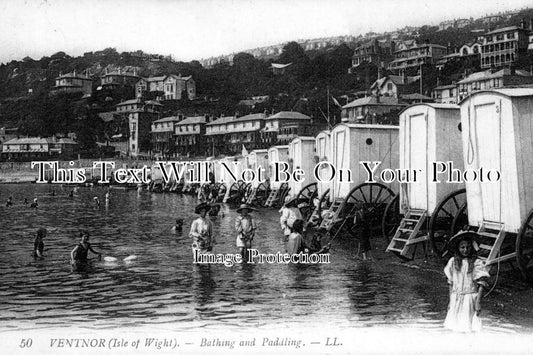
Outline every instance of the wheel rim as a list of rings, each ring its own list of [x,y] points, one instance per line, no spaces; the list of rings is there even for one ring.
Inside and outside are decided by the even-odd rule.
[[[399,207],[399,195],[397,195],[388,203],[383,215],[381,228],[382,230],[382,235],[387,242],[389,243],[401,222],[401,219]]]
[[[298,207],[305,221],[309,218],[311,213],[314,209],[313,201],[317,195],[317,183],[313,183],[304,187],[298,194],[296,198],[297,204],[307,203],[307,206],[303,207]]]
[[[531,210],[528,215],[525,221],[522,225],[517,236],[516,243],[516,257],[519,268],[521,273],[525,280],[531,281],[531,275],[533,268],[533,210]]]
[[[266,185],[265,183],[260,183],[257,188],[255,199],[255,203],[259,205],[263,205],[268,197],[270,193],[270,189]]]
[[[276,203],[278,207],[283,205],[286,197],[288,195],[290,188],[287,186],[289,185],[285,183],[281,185],[280,190],[280,191],[277,202]]]
[[[466,189],[462,188],[449,194],[442,199],[433,212],[429,224],[429,236],[434,252],[442,257],[447,244],[454,232],[452,228],[454,220],[456,221],[456,227],[461,219],[461,213],[466,215]]]
[[[364,207],[368,210],[368,222],[371,225],[380,225],[384,211],[388,203],[395,197],[395,193],[391,189],[384,185],[377,183],[363,183],[352,189],[344,201],[340,215],[343,218],[352,218],[359,206]]]
[[[324,210],[323,206],[324,207],[326,207],[325,210],[329,210],[330,205],[329,202],[329,197],[330,189],[327,189],[322,195],[319,201],[318,206],[318,214],[321,222],[322,218],[322,214]]]

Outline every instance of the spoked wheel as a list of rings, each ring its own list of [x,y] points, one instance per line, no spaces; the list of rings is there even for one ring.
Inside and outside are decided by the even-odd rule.
[[[381,227],[382,235],[388,244],[390,242],[401,222],[402,218],[400,214],[399,203],[399,195],[397,195],[391,200],[390,200],[385,209],[382,220]]]
[[[290,189],[287,183],[283,183],[280,187],[280,190],[278,198],[277,203],[276,202],[277,207],[281,207],[285,202],[285,198],[286,198],[290,190]]]
[[[259,206],[263,206],[267,199],[270,193],[270,188],[264,183],[260,183],[257,188],[257,190],[254,203]]]
[[[379,183],[363,183],[352,189],[344,201],[340,217],[353,219],[355,212],[359,209],[364,208],[367,212],[367,222],[370,225],[380,225],[381,223],[382,217],[387,205],[396,195],[391,189],[384,185]]]
[[[526,219],[522,225],[517,236],[516,243],[516,257],[519,268],[521,273],[525,280],[531,282],[533,279],[533,210],[531,210],[528,215]]]
[[[234,183],[230,186],[229,192],[229,196],[227,200],[227,202],[236,202],[242,197],[244,181],[239,181]]]
[[[217,198],[217,202],[222,202],[226,194],[227,188],[225,184],[220,184],[218,189]]]
[[[454,217],[451,227],[451,235],[453,236],[464,229],[464,227],[468,225],[467,203],[465,203],[458,211]]]
[[[307,220],[314,209],[314,205],[313,202],[317,195],[317,183],[313,183],[306,186],[297,194],[296,199],[298,208],[300,211],[304,220]]]
[[[456,229],[465,219],[464,217],[467,211],[466,207],[466,190],[465,188],[452,192],[442,199],[433,212],[429,224],[429,237],[431,241],[434,253],[442,257],[447,244],[453,235],[452,225],[455,219],[456,223]]]
[[[322,195],[319,200],[317,208],[319,218],[322,219],[322,213],[325,211],[329,210],[331,204],[329,200],[330,193],[330,189],[327,189]]]

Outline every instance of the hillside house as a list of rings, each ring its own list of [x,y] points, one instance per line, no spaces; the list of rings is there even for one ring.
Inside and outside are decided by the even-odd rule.
[[[374,124],[381,123],[398,123],[398,114],[406,105],[401,103],[397,98],[393,97],[367,96],[363,98],[357,99],[342,107],[341,118],[343,122],[360,123],[370,123]]]
[[[512,26],[494,30],[485,34],[483,44],[481,48],[481,68],[486,69],[494,67],[498,68],[499,67],[508,66],[516,62],[518,58],[527,54],[530,30],[526,28],[525,27]]]
[[[62,138],[58,139],[54,137],[43,138],[39,137],[28,137],[24,138],[14,138],[3,143],[2,146],[2,159],[13,160],[23,160],[39,158],[45,158],[53,156],[60,158],[72,158],[78,153],[78,143],[69,138]]]
[[[265,125],[260,133],[262,146],[266,148],[279,144],[280,139],[283,138],[285,143],[287,141],[287,137],[280,137],[280,133],[282,136],[281,128],[285,125],[291,125],[298,130],[298,127],[310,126],[312,121],[310,117],[299,112],[287,111],[282,111],[265,118]]]
[[[447,48],[442,45],[425,43],[420,45],[413,41],[406,41],[397,45],[396,52],[394,52],[394,60],[389,65],[387,69],[401,73],[410,68],[415,68],[428,63],[435,63],[437,59],[447,54]]]
[[[87,73],[84,75],[78,75],[75,70],[74,72],[61,75],[55,79],[55,85],[52,89],[52,93],[81,93],[85,96],[91,96],[92,90],[93,80],[89,77]]]
[[[175,143],[175,139],[174,135],[175,131],[175,124],[183,120],[183,116],[180,115],[176,116],[165,117],[152,122],[150,134],[151,132],[152,152],[161,156],[171,156],[174,151]]]
[[[137,82],[139,81],[140,77],[136,75],[136,71],[124,71],[121,69],[114,71],[107,71],[101,78],[101,89],[114,89],[122,87],[134,87]]]
[[[127,120],[129,128],[127,132],[128,148],[127,154],[134,157],[140,156],[143,153],[148,153],[151,149],[151,139],[150,135],[152,122],[159,119],[162,105],[156,101],[137,99],[120,102],[116,107],[116,113]]]
[[[206,135],[205,137],[206,130],[205,125],[210,122],[210,117],[206,115],[202,116],[188,117],[174,125],[175,147],[177,153],[181,156],[185,155],[188,156],[206,156],[210,153],[206,144]]]
[[[457,83],[457,95],[458,93],[457,103],[458,103],[473,92],[478,90],[482,90],[515,86],[528,85],[533,84],[533,77],[529,72],[520,70],[515,70],[512,68],[508,68],[497,71],[488,70],[471,74],[467,77]]]

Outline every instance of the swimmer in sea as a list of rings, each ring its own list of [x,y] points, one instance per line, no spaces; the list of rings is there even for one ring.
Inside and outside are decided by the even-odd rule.
[[[176,219],[175,224],[171,229],[171,233],[175,234],[182,231],[183,223],[183,219]]]
[[[38,206],[37,198],[34,198],[33,202],[30,204],[30,208],[37,208]]]
[[[39,228],[37,231],[36,236],[34,242],[34,249],[33,253],[34,257],[39,258],[43,258],[44,247],[44,243],[43,240],[47,235],[47,230],[44,228]]]
[[[99,259],[101,259],[101,254],[94,250],[89,242],[89,233],[85,231],[80,232],[81,241],[71,252],[71,264],[82,263],[86,263],[88,259],[88,252],[90,251],[93,253],[98,255]]]

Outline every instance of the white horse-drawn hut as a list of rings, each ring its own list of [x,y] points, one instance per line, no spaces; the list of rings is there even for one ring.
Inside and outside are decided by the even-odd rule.
[[[331,227],[347,218],[352,218],[357,209],[364,208],[369,212],[369,221],[380,223],[382,214],[386,206],[398,190],[398,183],[394,180],[388,181],[392,174],[385,175],[386,183],[380,180],[381,172],[386,170],[392,173],[399,168],[398,153],[398,127],[389,125],[357,124],[342,123],[335,126],[331,132],[332,157],[331,162],[335,172],[332,182],[330,194],[331,207],[319,226],[329,231]],[[368,167],[373,171],[371,175],[363,165],[362,162],[368,162]],[[373,162],[377,162],[375,166]]]
[[[468,217],[468,224],[476,229],[481,241],[479,256],[490,266],[506,261],[516,261],[524,277],[531,278],[533,249],[533,88],[510,88],[487,91],[480,91],[472,94],[460,103],[465,170]]]
[[[268,165],[267,174],[269,182],[270,193],[264,205],[264,206],[269,207],[279,205],[283,203],[284,199],[288,192],[288,184],[280,181],[276,181],[275,176],[275,163],[289,163],[289,147],[286,145],[279,145],[277,146],[273,146],[268,149]]]
[[[445,242],[452,236],[450,230],[456,216],[454,228],[459,229],[466,220],[460,212],[466,203],[466,197],[463,183],[454,183],[446,180],[445,169],[451,168],[463,170],[462,144],[460,126],[461,122],[459,105],[423,103],[409,106],[400,113],[399,123],[400,127],[399,158],[401,175],[399,195],[388,205],[383,217],[382,233],[390,242],[386,251],[392,252],[403,258],[413,259],[417,247],[421,242],[425,249],[427,241],[432,240],[434,249],[438,254],[442,254]]]
[[[301,212],[304,219],[309,218],[313,208],[313,202],[317,192],[317,185],[314,173],[315,166],[319,162],[315,155],[315,137],[296,137],[289,144],[289,158],[290,172],[293,173],[300,169],[301,171],[300,177],[301,181],[296,181],[297,175],[292,176],[289,182],[290,194],[297,199],[297,205]]]
[[[253,179],[246,189],[246,203],[253,205],[263,205],[267,198],[270,192],[270,189],[266,181],[268,169],[268,149],[258,149],[252,151],[247,155],[245,156],[246,162],[245,168],[253,171]],[[245,177],[248,179],[252,178],[252,174]],[[261,169],[261,177],[259,174]]]

